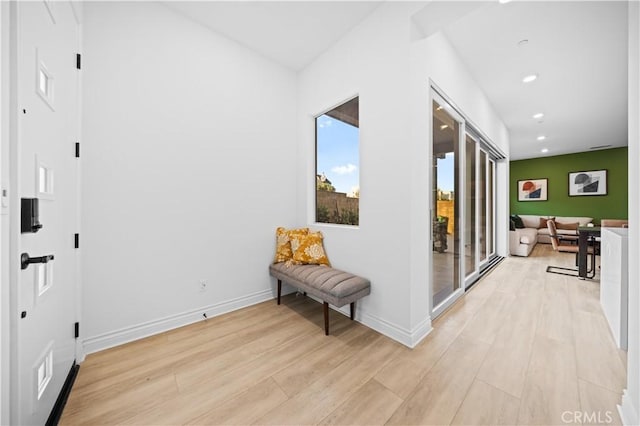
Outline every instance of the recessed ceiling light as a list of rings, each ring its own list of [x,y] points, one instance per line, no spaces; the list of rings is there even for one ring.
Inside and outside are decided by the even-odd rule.
[[[498,0],[500,4],[505,4],[510,2],[512,0]]]
[[[533,118],[536,119],[540,119],[544,117],[544,114],[542,113],[537,113],[533,115]]]
[[[536,74],[533,74],[525,76],[522,80],[523,83],[529,83],[535,81],[538,77],[538,75]]]
[[[442,107],[441,105],[437,107],[436,110],[437,111],[439,111],[443,109],[443,105]]]
[[[542,154],[543,153],[547,153],[549,150],[546,148],[542,148],[544,149],[541,149]]]
[[[537,139],[538,141],[542,141],[546,139],[546,136],[542,135],[540,136],[538,136]]]
[[[445,125],[441,125],[440,128],[442,130],[446,129],[448,126],[449,125],[443,124]]]

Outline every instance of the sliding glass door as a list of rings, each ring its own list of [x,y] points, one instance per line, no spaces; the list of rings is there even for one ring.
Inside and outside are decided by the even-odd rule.
[[[440,314],[472,285],[492,263],[495,257],[495,165],[498,158],[491,150],[489,144],[445,99],[434,92],[432,105],[433,111],[432,152],[433,157],[431,227],[432,249],[432,268],[431,293],[432,319]]]
[[[432,102],[433,112],[433,147],[432,156],[433,160],[432,187],[431,231],[432,245],[432,307],[440,313],[464,292],[460,277],[460,246],[461,242],[460,233],[461,227],[459,222],[460,210],[460,160],[462,148],[461,138],[462,133],[462,118],[451,110],[445,102],[440,99],[436,99]]]

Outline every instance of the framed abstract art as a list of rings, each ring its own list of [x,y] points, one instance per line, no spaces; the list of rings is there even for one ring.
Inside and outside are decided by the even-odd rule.
[[[569,175],[569,196],[607,195],[607,170],[588,171],[570,172]]]
[[[520,180],[517,182],[518,188],[518,201],[547,201],[548,197],[548,179],[528,179],[524,180]]]

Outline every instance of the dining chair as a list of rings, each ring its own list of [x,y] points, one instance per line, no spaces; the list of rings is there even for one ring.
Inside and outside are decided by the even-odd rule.
[[[566,242],[562,237],[558,235],[554,220],[548,220],[547,224],[553,249],[558,252],[564,252],[575,253],[576,257],[576,266],[578,261],[579,246]],[[546,271],[547,272],[571,276],[575,277],[579,277],[577,268],[571,268],[548,265]],[[595,275],[595,250],[593,246],[589,246],[587,252],[591,258],[591,266],[587,273],[587,278],[593,278]],[[569,271],[567,272],[560,272],[562,271]]]

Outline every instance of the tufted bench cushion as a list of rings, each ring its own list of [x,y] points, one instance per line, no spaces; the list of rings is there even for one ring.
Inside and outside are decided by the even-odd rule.
[[[306,293],[316,297],[323,301],[325,314],[325,334],[329,335],[328,328],[328,303],[340,307],[351,303],[351,319],[354,320],[355,301],[370,294],[370,280],[336,269],[322,265],[295,265],[283,263],[270,264],[270,275],[278,279],[278,304],[280,304],[281,286],[282,281],[290,284]]]

